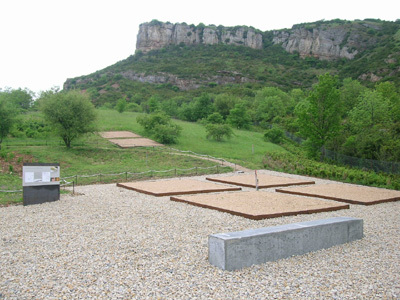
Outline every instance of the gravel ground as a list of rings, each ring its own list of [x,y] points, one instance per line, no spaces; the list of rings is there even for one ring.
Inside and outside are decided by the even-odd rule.
[[[4,207],[0,208],[0,299],[335,299],[400,299],[400,202],[385,203],[371,206],[351,205],[349,210],[278,218],[256,221],[216,211],[171,201],[166,197],[155,197],[120,188],[110,185],[79,186],[76,190],[81,196],[62,195],[60,201],[38,205]],[[364,219],[364,238],[354,242],[307,254],[251,267],[232,272],[224,271],[210,265],[208,259],[208,234],[285,224],[332,217],[346,216]],[[316,183],[327,183],[328,181],[315,179]],[[279,173],[263,171],[274,176]]]

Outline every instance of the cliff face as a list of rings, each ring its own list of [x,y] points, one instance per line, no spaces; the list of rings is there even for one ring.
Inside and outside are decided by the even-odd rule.
[[[281,44],[286,51],[291,53],[298,52],[302,58],[309,56],[315,57],[324,60],[330,60],[344,58],[349,59],[353,59],[355,55],[370,45],[374,44],[375,40],[373,37],[365,35],[365,31],[371,26],[367,24],[355,25],[340,24],[342,25],[331,26],[317,25],[312,28],[307,28],[307,26],[298,26],[288,30],[273,31],[272,43],[277,44]],[[211,26],[197,26],[184,24],[176,24],[157,22],[153,21],[149,23],[144,23],[140,25],[137,40],[136,49],[144,52],[165,47],[169,45],[177,45],[182,43],[186,45],[206,44],[209,45],[219,44],[240,45],[246,46],[255,49],[262,49],[264,43],[262,34],[251,27],[239,26],[235,27]],[[381,30],[374,27],[374,30]]]
[[[359,35],[355,32],[351,32],[343,27],[332,27],[334,28],[320,29],[316,28],[309,30],[304,28],[300,28],[289,31],[278,31],[274,32],[273,43],[282,45],[285,50],[291,53],[298,52],[301,57],[313,56],[325,60],[329,60],[341,58],[353,59],[358,52],[355,47],[359,45]],[[350,50],[351,48],[355,50]]]
[[[220,27],[209,26],[205,27],[201,26],[191,26],[184,24],[175,24],[156,22],[158,23],[144,23],[140,25],[137,40],[136,49],[145,52],[155,49],[159,49],[169,45],[177,45],[182,43],[186,45],[205,44],[210,45],[219,44],[242,45],[256,49],[261,49],[263,44],[262,35],[256,32],[253,28],[241,27],[230,28],[219,26]]]

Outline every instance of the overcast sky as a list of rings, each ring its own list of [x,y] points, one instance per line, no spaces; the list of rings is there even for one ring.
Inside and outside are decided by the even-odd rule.
[[[128,0],[0,0],[0,21],[1,35],[0,58],[0,88],[28,88],[35,92],[49,89],[54,86],[62,87],[66,79],[92,73],[126,58],[135,52],[136,38],[138,32],[139,24],[156,19],[164,22],[168,21],[172,23],[183,22],[196,25],[200,23],[229,26],[242,25],[252,26],[263,31],[275,29],[289,28],[294,24],[317,21],[322,19],[329,20],[337,18],[348,20],[371,18],[392,21],[400,18],[400,1],[392,0],[382,0],[378,1],[362,0],[345,1],[297,0],[276,1],[260,0],[246,0],[242,1],[230,0],[202,0],[198,1],[168,0],[138,1]]]

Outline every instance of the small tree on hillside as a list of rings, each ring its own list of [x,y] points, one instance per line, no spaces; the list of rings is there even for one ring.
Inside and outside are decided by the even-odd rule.
[[[169,116],[162,112],[159,112],[148,115],[143,115],[136,118],[137,122],[144,128],[146,132],[153,136],[158,142],[165,144],[171,144],[176,143],[182,129],[181,127],[173,123]]]
[[[210,123],[206,125],[207,137],[206,135],[207,139],[212,138],[216,140],[217,141],[221,141],[225,137],[229,139],[233,134],[233,131],[231,127],[227,124],[214,124]]]
[[[207,117],[206,121],[207,123],[216,124],[223,124],[224,122],[223,116],[219,113],[217,112],[215,112],[213,113]]]
[[[234,108],[230,110],[230,113],[227,119],[227,122],[238,129],[246,129],[250,127],[251,119],[248,113],[246,107],[246,103],[243,102],[235,104]]]
[[[96,111],[88,96],[78,91],[67,91],[69,92],[50,93],[41,100],[41,108],[47,120],[52,124],[55,131],[63,140],[67,148],[71,148],[71,142],[78,137],[86,133],[94,132],[95,130]]]
[[[123,113],[126,109],[127,108],[127,104],[126,97],[123,97],[118,100],[116,105],[116,109],[119,113]]]

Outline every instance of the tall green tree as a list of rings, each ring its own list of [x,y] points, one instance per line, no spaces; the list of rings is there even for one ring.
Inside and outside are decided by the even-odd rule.
[[[360,82],[351,78],[345,78],[340,89],[340,98],[344,108],[343,113],[345,115],[349,114],[348,113],[357,103],[358,98],[367,88],[363,86]]]
[[[267,121],[271,121],[275,117],[279,116],[281,117],[290,112],[291,108],[293,111],[293,102],[292,97],[283,91],[278,88],[274,87],[266,87],[256,93],[255,98],[255,105],[256,115],[260,116],[262,120],[263,119],[267,118],[266,122]]]
[[[376,87],[376,91],[380,94],[381,94],[383,98],[389,101],[390,105],[391,116],[394,122],[400,122],[400,93],[396,90],[396,86],[393,83],[389,82],[381,82],[383,83],[379,83]]]
[[[32,106],[33,102],[34,93],[28,89],[27,88],[23,89],[19,88],[15,89],[8,88],[3,91],[0,91],[1,97],[1,98],[9,104],[20,110],[26,110],[30,108]]]
[[[95,131],[96,111],[88,96],[78,91],[73,90],[66,92],[50,93],[40,100],[41,104],[41,108],[46,118],[52,125],[55,131],[63,140],[67,148],[71,148],[71,142],[84,134]]]
[[[217,112],[221,114],[224,119],[226,119],[229,114],[230,110],[234,108],[235,103],[239,102],[238,98],[228,94],[224,93],[220,94],[215,97],[214,105]]]
[[[230,113],[227,119],[227,122],[233,126],[239,129],[246,129],[250,127],[251,119],[247,111],[245,102],[242,102],[235,104],[234,108],[230,110]]]
[[[379,124],[383,125],[391,123],[390,102],[382,96],[382,94],[375,90],[366,90],[358,99],[358,101],[354,108],[349,112],[349,116],[351,127],[355,133],[361,133],[368,129],[373,127]]]
[[[213,104],[213,100],[209,94],[205,93],[204,92],[201,96],[194,98],[194,102],[193,113],[195,119],[198,120],[205,118],[213,112],[214,108]]]
[[[325,144],[336,135],[340,128],[340,117],[342,109],[340,99],[340,94],[338,88],[338,80],[337,76],[332,76],[327,73],[320,76],[319,81],[313,88],[309,96],[303,101],[297,105],[296,110],[300,131],[304,136],[308,138],[309,152],[310,155],[316,157],[319,152],[322,160],[324,153],[320,151]]]

